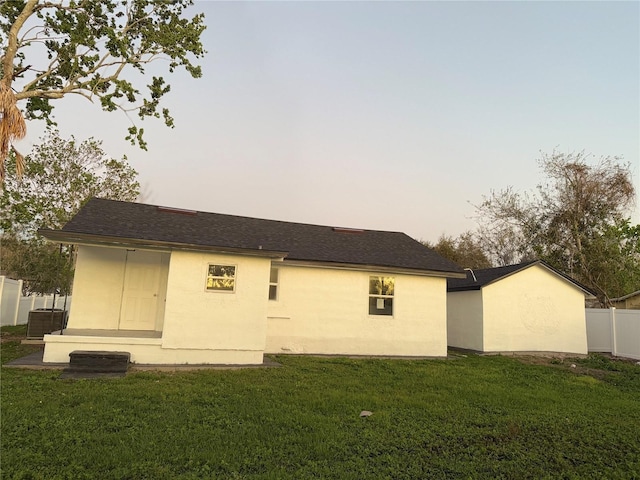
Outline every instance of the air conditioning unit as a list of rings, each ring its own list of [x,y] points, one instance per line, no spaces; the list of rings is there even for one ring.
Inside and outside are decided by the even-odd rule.
[[[27,339],[43,339],[44,335],[63,329],[67,318],[67,311],[59,309],[43,309],[31,310],[28,315],[27,335]]]

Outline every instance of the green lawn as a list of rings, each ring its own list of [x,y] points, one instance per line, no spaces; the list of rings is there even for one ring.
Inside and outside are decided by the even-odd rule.
[[[90,380],[59,380],[60,371],[32,371],[1,368],[1,478],[132,479],[212,478],[227,479],[326,479],[589,478],[640,478],[640,366],[596,356],[587,359],[544,362],[494,356],[421,361],[297,357],[279,356],[282,368],[170,373],[130,372],[125,378]],[[2,345],[3,363],[24,353],[29,349],[6,337]],[[359,418],[362,409],[374,412],[369,418]]]

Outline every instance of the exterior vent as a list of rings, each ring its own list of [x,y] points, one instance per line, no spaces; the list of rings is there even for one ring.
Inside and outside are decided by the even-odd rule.
[[[157,206],[157,210],[160,212],[166,213],[170,213],[186,215],[195,216],[198,212],[194,210],[183,209],[168,207]]]
[[[333,232],[341,233],[360,234],[364,233],[364,230],[360,229],[347,228],[339,227],[332,227]]]

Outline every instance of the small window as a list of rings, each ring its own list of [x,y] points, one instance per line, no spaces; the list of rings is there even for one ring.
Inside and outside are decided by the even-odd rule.
[[[236,267],[229,265],[218,265],[210,264],[208,267],[208,272],[207,276],[206,289],[212,291],[217,291],[234,292],[235,288],[235,281]]]
[[[275,267],[271,267],[270,275],[269,290],[269,300],[274,300],[274,301],[278,299],[278,287],[279,269]]]
[[[369,315],[378,315],[393,316],[394,285],[395,281],[393,277],[372,276],[369,280]]]

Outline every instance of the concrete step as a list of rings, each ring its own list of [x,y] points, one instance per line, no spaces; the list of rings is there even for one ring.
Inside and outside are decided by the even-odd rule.
[[[130,359],[130,352],[94,351],[74,351],[69,354],[70,360],[68,372],[77,373],[83,372],[90,373],[124,373],[127,371]]]

